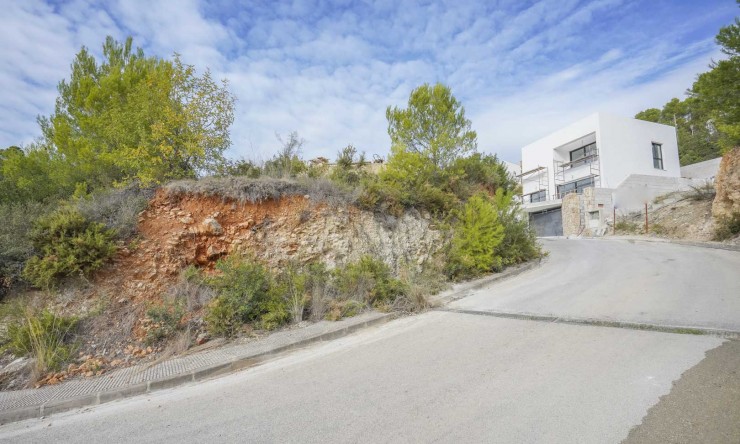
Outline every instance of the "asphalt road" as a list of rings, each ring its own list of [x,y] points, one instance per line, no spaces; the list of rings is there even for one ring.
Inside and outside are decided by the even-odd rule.
[[[616,443],[631,436],[657,436],[655,430],[667,429],[675,415],[660,405],[679,406],[686,397],[696,404],[704,394],[695,384],[716,385],[711,375],[725,377],[727,365],[737,365],[724,354],[715,353],[717,362],[702,366],[707,353],[729,342],[715,337],[507,319],[483,315],[442,312],[431,312],[403,319],[281,357],[259,367],[214,380],[42,419],[10,424],[0,428],[0,442],[391,442],[483,442]],[[575,265],[561,261],[570,253],[613,245],[623,258],[636,246],[630,263],[641,262],[646,250],[639,245],[583,241],[583,247],[564,241],[546,244],[554,253],[541,271],[529,272],[473,296],[480,302],[472,307],[488,308],[502,297],[499,288],[527,287],[527,280],[540,273],[557,274],[551,269],[558,265],[573,272]],[[690,304],[685,315],[678,305],[656,312],[658,319],[688,319],[702,304]],[[684,279],[684,286],[694,285],[692,274],[679,273],[655,278],[672,288],[683,287],[674,281]],[[697,249],[702,253],[688,251],[694,261],[719,260],[714,250]],[[717,279],[734,289],[738,278],[726,278],[721,268],[701,279]],[[622,273],[605,272],[615,292],[621,291]],[[675,245],[663,245],[659,257],[674,257]],[[623,311],[628,314],[641,313],[658,304],[643,304],[641,308]],[[662,286],[643,275],[640,279],[652,289]],[[716,312],[717,322],[724,324],[732,316]],[[718,401],[738,404],[731,395]],[[712,400],[715,411],[729,411]],[[569,305],[583,310],[586,305],[583,301]],[[584,298],[576,290],[569,290],[573,298]],[[730,412],[729,420],[735,424],[740,418]],[[692,370],[700,376],[683,380]],[[604,297],[608,286],[597,286]],[[643,269],[629,264],[627,270]],[[592,271],[601,265],[593,260]],[[712,324],[709,312],[703,319]]]
[[[555,240],[547,239],[542,242],[550,254],[544,264],[518,277],[475,292],[450,305],[454,308],[509,312],[647,323],[688,327],[704,327],[740,331],[740,252],[687,246],[667,243],[614,240]]]

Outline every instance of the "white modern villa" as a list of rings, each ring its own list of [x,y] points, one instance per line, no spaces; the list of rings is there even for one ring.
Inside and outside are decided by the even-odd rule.
[[[521,180],[523,208],[540,236],[567,235],[593,229],[594,233],[612,223],[614,209],[636,209],[659,194],[687,187],[691,180],[681,178],[675,127],[602,113],[596,113],[529,144],[522,148],[521,172],[517,176]],[[582,195],[574,203],[578,215],[569,218],[578,221],[576,227],[568,227],[568,215],[563,215],[563,199],[570,194]]]

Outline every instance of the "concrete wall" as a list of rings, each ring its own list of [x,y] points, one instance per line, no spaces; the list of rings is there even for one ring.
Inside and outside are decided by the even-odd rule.
[[[718,173],[722,157],[713,159],[689,165],[680,168],[681,173],[681,177],[693,179],[698,179],[713,180]]]
[[[627,212],[641,210],[645,203],[650,203],[658,196],[677,191],[685,191],[689,190],[691,186],[700,186],[706,182],[703,180],[695,180],[677,177],[663,177],[648,175],[631,175],[614,190],[614,203],[617,209],[623,214]]]

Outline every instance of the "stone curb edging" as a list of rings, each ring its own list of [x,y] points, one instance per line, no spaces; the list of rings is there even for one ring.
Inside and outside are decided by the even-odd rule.
[[[459,289],[448,290],[449,294],[444,294],[432,299],[432,303],[436,304],[439,306],[445,305],[449,303],[466,297],[468,292],[480,289],[499,281],[513,277],[540,266],[547,258],[545,257],[512,267],[504,270],[503,272],[490,275],[470,282],[466,282]]]
[[[717,249],[731,251],[740,251],[740,245],[725,244],[718,242],[684,241],[686,240],[655,238],[631,237],[623,237],[605,236],[603,237],[583,237],[582,239],[616,240],[627,241],[646,242],[661,243],[665,243],[688,246],[713,249]]]
[[[49,401],[38,405],[18,408],[0,412],[0,425],[29,419],[46,417],[52,414],[59,413],[79,408],[98,405],[112,401],[149,393],[215,377],[252,367],[282,353],[295,350],[311,344],[336,339],[366,328],[386,323],[395,318],[396,313],[388,313],[381,316],[336,330],[300,340],[263,352],[181,374],[129,386],[68,399]]]
[[[715,336],[728,339],[736,339],[740,338],[740,331],[702,327],[692,326],[683,326],[643,323],[637,322],[604,320],[589,318],[578,318],[510,312],[482,310],[472,310],[448,308],[440,308],[439,311],[464,314],[479,315],[513,319],[578,325],[582,325],[628,329],[679,334],[704,335]]]

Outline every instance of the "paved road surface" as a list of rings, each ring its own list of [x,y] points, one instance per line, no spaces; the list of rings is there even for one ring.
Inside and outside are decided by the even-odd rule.
[[[474,293],[470,296],[451,304],[454,308],[511,312],[649,323],[666,325],[707,327],[740,331],[740,252],[654,242],[633,242],[621,240],[544,240],[543,245],[551,253],[544,264],[515,279],[508,280]]]
[[[662,396],[672,394],[673,381],[682,381],[682,374],[703,362],[706,353],[726,343],[721,338],[508,319],[472,314],[434,312],[402,319],[338,340],[313,346],[252,369],[207,382],[112,403],[90,409],[0,427],[0,442],[361,442],[493,442],[616,443],[628,437]],[[540,272],[555,277],[557,263],[578,275],[578,266],[561,261],[575,252],[596,257],[613,246],[617,256],[627,260],[626,270],[640,271],[653,266],[643,255],[653,247],[610,242],[564,241],[546,244],[554,252],[544,269],[523,274],[502,286],[532,290],[525,281]],[[738,280],[725,276],[720,260],[735,260],[714,250],[699,249],[686,252],[698,264],[715,261],[715,275],[696,276],[687,272],[689,261],[680,267],[684,272],[660,276],[638,275],[645,286],[654,289],[665,285],[675,290],[692,285],[696,277],[712,282],[712,301],[722,301],[731,312],[738,305],[725,299]],[[608,313],[649,316],[649,307],[656,307],[657,319],[692,319],[692,313],[701,313],[704,322],[734,325],[730,320],[740,316],[706,309],[693,302],[684,314],[678,304],[643,303],[652,292],[645,292],[642,299],[624,295],[612,300],[637,304],[639,308],[613,309]],[[501,298],[515,301],[513,295],[499,292],[499,285],[475,296],[473,307],[490,308]],[[684,263],[674,245],[656,244],[655,256]],[[557,296],[580,316],[588,312],[583,295],[571,288],[568,293],[581,302],[568,303],[568,298]],[[660,408],[641,433],[649,433],[670,420]],[[622,272],[604,272],[616,293],[624,288]],[[720,365],[703,366],[699,380],[707,381],[706,373],[726,373],[720,353]],[[597,293],[608,300],[607,284],[599,284]],[[703,396],[702,392],[690,391],[693,401]],[[542,300],[543,294],[522,300]],[[594,287],[578,284],[579,291]],[[740,421],[735,412],[728,420]],[[592,246],[599,253],[587,253]]]

